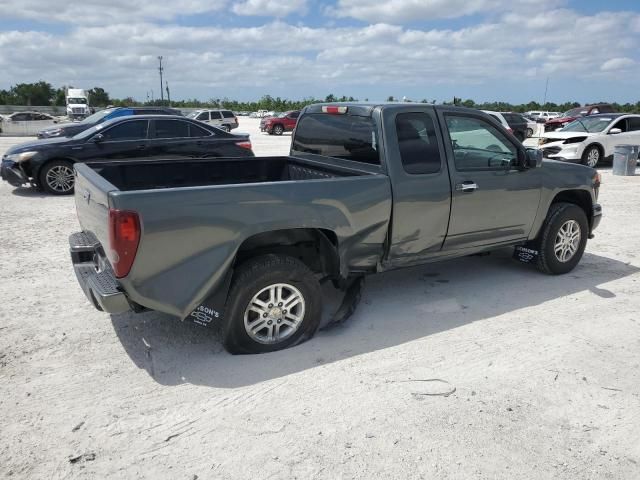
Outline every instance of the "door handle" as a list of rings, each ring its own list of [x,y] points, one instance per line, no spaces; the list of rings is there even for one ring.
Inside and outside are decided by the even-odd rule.
[[[462,183],[456,184],[455,188],[457,191],[468,192],[472,192],[478,189],[478,185],[475,183],[471,181],[467,181]]]
[[[146,149],[146,145],[142,144],[143,145],[138,145],[137,148],[138,150],[142,150]]]

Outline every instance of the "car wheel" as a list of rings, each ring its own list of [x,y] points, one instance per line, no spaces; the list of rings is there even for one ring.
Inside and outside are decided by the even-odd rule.
[[[73,193],[75,180],[73,166],[72,162],[64,160],[56,160],[45,165],[42,169],[39,176],[39,184],[45,192],[56,195],[63,195]]]
[[[275,135],[282,135],[284,131],[284,127],[282,125],[278,124],[279,125],[275,125],[272,130]]]
[[[318,328],[321,317],[321,295],[320,284],[310,269],[298,259],[284,255],[264,255],[247,261],[236,272],[230,289],[226,319],[223,329],[223,344],[231,354],[255,354],[275,351],[290,347],[311,338]]]
[[[599,147],[595,145],[590,145],[592,146],[587,147],[583,153],[581,160],[581,164],[594,168],[596,167],[601,157],[601,152]]]
[[[226,132],[230,132],[230,129],[228,125],[223,125],[219,127],[221,128],[220,129]]]
[[[557,203],[551,205],[540,235],[539,248],[537,263],[537,268],[544,273],[555,275],[567,273],[574,269],[581,259],[585,249],[589,231],[588,221],[583,209],[572,203]]]
[[[526,136],[527,138],[531,138],[533,135],[533,129],[529,128],[527,128],[526,131]]]

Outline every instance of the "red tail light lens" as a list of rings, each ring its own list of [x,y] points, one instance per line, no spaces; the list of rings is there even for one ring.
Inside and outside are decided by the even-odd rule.
[[[250,150],[252,149],[252,145],[250,141],[243,141],[241,142],[236,142],[235,144],[240,147],[243,148]]]
[[[128,275],[136,255],[141,233],[140,222],[137,212],[109,209],[109,230],[110,252],[109,259],[111,260],[115,275],[118,279]]]

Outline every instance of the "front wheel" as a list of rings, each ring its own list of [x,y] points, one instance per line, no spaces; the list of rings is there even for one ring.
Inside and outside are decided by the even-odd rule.
[[[539,253],[537,263],[537,268],[544,273],[555,275],[567,273],[574,269],[581,259],[585,249],[589,232],[589,227],[587,217],[583,209],[574,204],[568,203],[556,203],[551,206],[541,232],[539,243]]]
[[[73,193],[75,180],[72,162],[64,160],[56,160],[45,165],[42,169],[39,176],[39,184],[45,192],[56,195],[63,195]]]
[[[533,136],[533,132],[534,133],[532,128],[527,128],[526,131],[526,136],[527,138],[531,138]]]
[[[223,328],[223,343],[228,352],[235,354],[253,354],[271,352],[290,347],[311,338],[319,326],[321,315],[321,292],[319,283],[311,270],[298,259],[283,255],[264,255],[247,261],[236,271],[230,290],[225,324]]]
[[[283,126],[278,124],[279,125],[275,125],[272,130],[275,135],[282,135],[284,131],[284,127]]]
[[[601,156],[601,152],[599,147],[595,145],[590,145],[592,146],[587,147],[583,153],[581,161],[582,164],[594,168],[596,167],[599,161]]]

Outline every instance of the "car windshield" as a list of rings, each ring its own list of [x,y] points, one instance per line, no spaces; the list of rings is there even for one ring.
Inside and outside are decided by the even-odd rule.
[[[79,123],[84,124],[91,124],[96,123],[115,110],[116,109],[106,109],[97,112],[87,117]]]
[[[187,118],[195,119],[202,111],[196,111],[189,113],[187,116]]]
[[[285,112],[283,113],[281,113],[277,115],[277,118],[283,118],[287,116],[287,113]]]
[[[568,111],[562,114],[563,117],[574,117],[582,115],[584,115],[588,112],[582,108],[576,108]]]
[[[85,104],[87,103],[87,99],[83,98],[75,97],[70,97],[72,98],[68,98],[68,104]]]
[[[79,133],[72,137],[74,139],[83,139],[91,137],[93,135],[104,128],[104,124],[100,123]]]
[[[610,117],[587,117],[585,118],[581,118],[570,123],[560,130],[562,131],[571,132],[585,132],[592,133],[601,132],[614,120]]]

